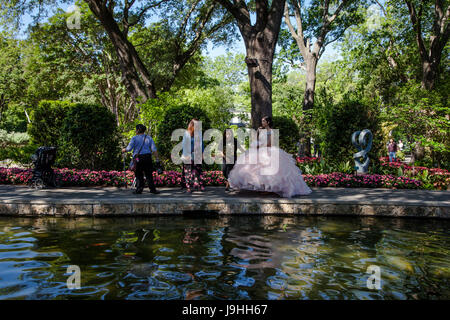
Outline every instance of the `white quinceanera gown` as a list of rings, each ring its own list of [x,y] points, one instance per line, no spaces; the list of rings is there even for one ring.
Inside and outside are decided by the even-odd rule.
[[[275,146],[267,147],[267,137],[270,139],[271,130],[262,130],[263,135],[259,140],[259,148],[256,147],[256,143],[251,145],[250,148],[238,156],[236,163],[230,173],[228,179],[231,188],[248,190],[272,192],[276,193],[282,197],[290,198],[296,195],[306,195],[311,193],[312,191],[304,181],[301,170],[297,167],[296,162],[292,155]]]

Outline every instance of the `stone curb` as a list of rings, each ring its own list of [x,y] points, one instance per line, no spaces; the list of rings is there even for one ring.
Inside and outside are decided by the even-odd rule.
[[[348,201],[344,203],[335,203],[325,202],[317,203],[302,201],[288,203],[272,201],[194,201],[160,201],[155,199],[151,202],[145,201],[119,201],[114,203],[105,201],[91,201],[87,203],[76,203],[68,201],[49,202],[41,201],[0,201],[0,215],[29,216],[122,216],[163,214],[164,215],[177,215],[190,212],[227,214],[253,214],[276,215],[280,214],[299,215],[331,215],[356,216],[418,217],[439,218],[450,218],[450,205],[435,205],[431,206],[383,203],[352,203]]]
[[[212,213],[224,215],[237,214],[286,215],[323,215],[364,216],[415,217],[450,218],[450,191],[433,191],[369,189],[323,188],[313,188],[313,194],[291,198],[286,198],[249,192],[227,193],[220,187],[208,187],[206,192],[188,195],[174,188],[160,188],[161,195],[157,196],[146,193],[137,196],[131,194],[131,190],[112,188],[66,188],[42,190],[38,191],[21,186],[0,185],[0,215],[25,216],[103,216],[168,215],[188,213]]]

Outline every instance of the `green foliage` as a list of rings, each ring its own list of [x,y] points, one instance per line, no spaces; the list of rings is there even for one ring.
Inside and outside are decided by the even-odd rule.
[[[177,91],[161,93],[157,99],[150,99],[140,105],[142,119],[134,121],[130,126],[127,134],[127,138],[131,138],[134,134],[134,128],[137,123],[141,122],[146,126],[150,125],[150,133],[157,141],[168,138],[161,135],[158,124],[164,121],[165,112],[173,106],[180,105],[188,105],[203,110],[210,121],[210,127],[216,128],[220,130],[227,128],[232,116],[231,111],[234,105],[230,96],[232,96],[231,88],[216,86],[211,88],[181,89]],[[182,127],[187,126],[184,123]]]
[[[5,149],[0,149],[0,160],[4,160],[9,159],[14,163],[23,165],[27,166],[31,165],[31,155],[34,154],[38,146],[32,144],[28,144],[23,146],[11,146]]]
[[[170,139],[172,132],[176,129],[186,129],[191,119],[195,118],[202,121],[202,130],[203,132],[211,127],[211,122],[206,112],[198,107],[187,104],[181,104],[177,105],[171,106],[165,112],[162,120],[158,125],[157,129],[158,135],[156,141],[159,153],[163,159],[170,159],[170,153],[173,147],[181,141],[172,142]]]
[[[5,32],[0,32],[0,117],[9,103],[14,102],[18,102],[22,95],[25,88],[25,85],[23,77],[23,71],[21,63],[22,46],[22,42],[13,38],[13,37]]]
[[[38,106],[31,112],[31,122],[28,127],[27,131],[31,138],[31,142],[36,145],[45,146],[58,146],[58,141],[62,134],[62,128],[63,122],[66,117],[69,110],[75,104],[65,101],[56,101],[44,100],[39,102]]]
[[[403,152],[399,150],[396,152],[396,156],[397,160],[402,161],[406,160],[405,159],[405,155],[404,152]],[[397,139],[396,141],[398,141]]]
[[[248,116],[251,108],[251,100],[250,87],[247,75],[247,67],[244,61],[245,55],[238,53],[234,54],[227,52],[226,54],[217,56],[213,59],[206,57],[202,64],[202,71],[204,76],[198,80],[198,84],[194,91],[185,91],[186,93],[180,96],[186,102],[190,104],[194,104],[207,111],[214,128],[225,129],[231,117],[230,111],[233,110],[239,118],[246,122],[250,121]]]
[[[54,146],[58,147],[56,165],[62,167],[100,169],[117,169],[120,165],[120,157],[116,123],[114,115],[104,107],[96,105],[80,104],[76,104],[64,101],[41,101],[38,106],[32,113],[32,122],[27,129],[31,137],[31,144],[41,146]]]
[[[9,132],[27,132],[27,123],[28,123],[25,112],[25,108],[20,105],[12,104],[8,106],[7,110],[3,112],[1,119],[0,125],[0,129],[3,129]]]
[[[397,101],[384,110],[384,115],[387,122],[396,126],[396,131],[400,134],[404,134],[413,146],[419,145],[424,146],[427,154],[425,158],[429,158],[426,166],[434,166],[436,163],[442,165],[450,161],[450,120],[447,118],[450,113],[450,107],[448,103],[448,90],[450,90],[450,85],[445,83],[436,87],[432,92],[421,88],[419,83],[414,83],[412,81],[398,89],[396,96]]]
[[[383,121],[392,128],[392,135],[397,140],[402,139],[408,153],[425,147],[425,157],[421,160],[424,165],[447,167],[450,160],[449,143],[450,121],[445,116],[449,114],[448,101],[448,93],[450,89],[448,80],[449,72],[448,63],[449,45],[443,48],[441,62],[435,88],[431,90],[421,90],[421,84],[423,69],[417,45],[416,32],[413,27],[405,1],[390,0],[383,3],[378,2],[371,12],[366,12],[366,20],[363,24],[350,28],[340,45],[342,59],[337,63],[343,74],[331,81],[331,87],[335,87],[334,83],[340,83],[334,95],[344,92],[349,85],[353,87],[365,97],[379,102],[382,110]],[[420,2],[412,0],[417,10],[420,6],[421,29],[427,50],[434,31],[435,2]],[[421,158],[424,154],[421,152],[416,155]],[[386,133],[384,138],[387,142],[388,137]]]
[[[338,167],[336,171],[339,172],[350,174],[354,172],[354,161],[352,160],[353,161],[348,161],[340,163],[339,163]]]
[[[377,107],[366,103],[356,97],[346,96],[341,102],[335,103],[323,93],[321,98],[317,104],[314,117],[318,132],[318,137],[321,142],[321,146],[323,157],[332,162],[341,162],[352,161],[353,154],[357,152],[351,142],[351,137],[353,132],[368,129],[372,132],[373,138],[373,143],[372,148],[368,155],[371,160],[376,162],[380,155],[383,147],[381,134],[379,114]]]
[[[3,148],[8,148],[8,146],[15,145],[24,145],[28,142],[30,137],[27,133],[23,132],[7,132],[6,130],[0,129],[0,148],[5,149]]]
[[[301,122],[300,121],[300,117],[303,112],[302,108],[304,91],[304,83],[299,83],[298,79],[289,80],[289,77],[287,82],[282,82],[274,83],[273,87],[272,96],[272,100],[273,116],[286,116],[290,118],[295,117],[297,123]]]
[[[190,83],[195,77],[199,75],[200,70],[198,66],[200,60],[200,56],[196,54],[189,60],[177,76],[174,83],[173,65],[179,59],[180,39],[177,39],[177,34],[171,27],[169,21],[165,20],[151,24],[145,27],[139,27],[130,37],[132,44],[139,44],[136,48],[139,55],[145,64],[148,71],[155,84],[158,91],[165,91],[173,85],[177,87],[182,87]]]
[[[210,85],[204,87],[210,87],[216,85],[224,86],[228,86],[234,88],[238,86],[243,81],[247,80],[247,67],[245,63],[245,55],[241,53],[235,54],[228,52],[224,55],[219,55],[213,59],[206,56],[202,64],[203,65],[203,69],[208,78],[212,79],[216,82],[210,81]]]
[[[279,144],[280,148],[287,152],[292,154],[296,154],[297,150],[296,144],[300,138],[299,128],[295,122],[290,118],[286,116],[273,116],[274,129],[279,129]]]
[[[26,40],[27,46],[24,56],[26,66],[27,84],[27,93],[29,104],[35,104],[42,99],[55,100],[67,100],[73,102],[96,104],[101,104],[109,108],[116,116],[118,121],[123,123],[133,119],[136,114],[135,105],[130,103],[130,98],[126,92],[125,86],[121,82],[121,72],[116,60],[114,49],[106,32],[85,1],[78,1],[77,5],[80,10],[80,29],[71,29],[67,28],[68,13],[60,9],[46,22],[31,26],[29,36]]]
[[[397,170],[397,176],[403,176],[404,175],[402,167],[399,167]]]
[[[423,182],[423,187],[426,189],[431,190],[433,189],[433,185],[431,177],[428,170],[424,170],[416,176],[417,179]]]
[[[8,132],[4,130],[0,129],[0,160],[8,159],[14,162],[22,164],[29,164],[31,161],[30,156],[36,151],[36,146],[28,144],[30,138],[28,134],[23,132]]]
[[[321,174],[329,174],[334,172],[338,172],[347,174],[351,174],[354,172],[353,161],[339,162],[332,162],[328,160],[323,159],[319,162],[299,163],[297,164],[304,174],[318,175]]]
[[[71,165],[74,168],[107,169],[116,169],[120,167],[120,153],[118,139],[117,127],[114,116],[107,108],[98,105],[80,104],[75,104],[69,110],[66,117],[63,122],[62,129],[63,134],[61,136],[65,152],[60,157],[59,164],[65,166]],[[74,162],[72,156],[73,154],[80,154]]]
[[[189,105],[197,107],[204,110],[211,122],[211,127],[221,130],[228,128],[232,115],[231,111],[234,105],[232,99],[229,98],[233,95],[233,93],[230,88],[216,86],[216,87],[204,89],[186,89],[178,93],[180,96],[184,96],[183,102],[187,103]]]
[[[128,139],[135,135],[135,126],[139,123],[144,124],[149,130],[150,135],[155,139],[158,135],[158,125],[163,119],[165,111],[169,106],[180,102],[169,93],[161,93],[157,99],[148,99],[146,102],[139,105],[141,112],[141,119],[137,119],[129,126],[129,130],[127,136]]]

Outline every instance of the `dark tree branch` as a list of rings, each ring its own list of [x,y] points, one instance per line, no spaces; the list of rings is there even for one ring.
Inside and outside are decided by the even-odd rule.
[[[419,48],[419,52],[423,60],[429,60],[429,57],[422,37],[421,22],[416,12],[416,10],[414,4],[409,0],[405,0],[406,3],[409,11],[411,21],[415,30],[416,38],[417,43]],[[420,11],[422,10],[421,8]]]
[[[387,13],[383,5],[377,0],[375,0],[375,1],[381,9],[382,10],[384,15],[387,16]]]
[[[284,9],[286,2],[285,0],[280,1],[274,0],[272,2],[272,3],[268,16],[267,26],[265,27],[270,30],[277,29],[277,23],[281,24],[282,16],[283,18]]]
[[[339,5],[337,9],[336,10],[333,15],[329,16],[327,16],[327,26],[328,26],[337,18],[344,7],[347,3],[348,2],[347,0],[343,0]]]
[[[129,26],[131,27],[139,23],[144,15],[146,14],[149,9],[155,8],[157,7],[167,0],[161,0],[161,1],[151,4],[150,4],[146,6],[142,9],[140,11],[137,15],[137,18],[133,19],[135,20],[131,22],[129,22]]]
[[[185,31],[187,24],[188,21],[191,15],[194,11],[200,0],[197,0],[193,2],[190,9],[187,14],[186,14],[182,24],[176,38],[179,39],[183,40],[186,38],[185,35]]]
[[[215,8],[215,4],[214,3],[209,6],[207,11],[205,15],[202,20],[201,24],[196,31],[196,33],[195,37],[191,43],[195,48],[197,45],[197,43],[199,43],[202,37],[203,29],[205,28],[206,24],[209,20]]]
[[[421,22],[424,3],[422,0],[418,14],[415,7],[411,0],[405,0],[408,9],[415,34],[422,65],[422,87],[428,90],[432,90],[439,75],[439,66],[444,48],[449,38],[450,33],[447,21],[448,17],[450,14],[450,6],[447,8],[444,16],[444,1],[440,0],[435,0],[434,17],[432,29],[432,33],[430,37],[429,49],[427,51],[424,39],[423,39]]]
[[[201,25],[197,28],[195,38],[191,41],[187,50],[180,54],[178,54],[173,68],[173,76],[170,82],[171,84],[175,79],[175,77],[187,62],[198,50],[205,38],[206,38],[210,35],[216,31],[221,27],[227,24],[227,22],[222,22],[227,19],[225,18],[206,33],[203,32],[203,31],[213,12],[216,7],[215,3],[211,4],[206,13],[202,18]],[[171,87],[169,86],[167,90]]]
[[[433,25],[434,33],[434,37],[431,39],[432,43],[431,47],[438,47],[440,51],[444,48],[446,44],[449,39],[450,31],[450,27],[447,21],[450,15],[450,6],[447,7],[444,15],[444,4],[442,0],[436,0],[435,5],[435,16]]]
[[[260,31],[264,29],[267,23],[268,17],[268,1],[266,0],[262,0],[260,1],[256,1],[256,19],[255,30]]]
[[[321,30],[318,37],[317,41],[322,47],[326,36],[330,29],[330,26],[335,20],[339,15],[342,10],[347,3],[347,0],[344,0],[340,2],[340,3],[334,14],[330,16],[328,12],[328,7],[327,10],[327,14],[324,18],[324,22],[322,26],[321,25]]]
[[[132,5],[132,3],[129,3],[128,0],[125,0],[124,4],[123,15],[122,23],[123,25],[124,34],[128,35],[128,27],[129,29],[128,21],[129,23],[128,18],[129,9]]]
[[[325,0],[324,7],[322,15],[322,19],[324,19],[321,21],[327,21],[327,19],[329,15],[329,0]]]
[[[299,6],[297,1],[296,0],[293,4],[294,8],[294,12],[296,20],[297,26],[297,32],[291,23],[290,19],[288,3],[286,1],[285,5],[285,9],[284,13],[285,21],[288,26],[290,32],[297,44],[303,57],[305,57],[307,54],[309,50],[309,42],[308,45],[308,50],[305,44],[302,23],[301,14]]]
[[[244,26],[251,27],[251,23],[249,11],[245,3],[245,1],[241,0],[236,0],[235,4],[232,3],[228,0],[215,0],[218,2],[228,10],[234,17],[237,21],[239,26]]]
[[[394,48],[394,40],[392,36],[394,34],[390,25],[388,25],[389,31],[390,31],[389,44],[387,51],[388,52],[392,52]],[[388,54],[387,58],[388,62],[392,69],[397,69],[398,71],[398,63],[395,58],[391,55]],[[387,17],[387,12],[383,5],[377,0],[374,1],[378,4],[378,5],[382,11],[385,17]],[[400,74],[401,78],[406,82],[406,78],[404,74]],[[397,57],[398,57],[398,52],[393,51],[395,52],[392,53]]]
[[[108,9],[111,13],[112,15],[114,12],[115,3],[114,0],[110,0],[108,7]]]

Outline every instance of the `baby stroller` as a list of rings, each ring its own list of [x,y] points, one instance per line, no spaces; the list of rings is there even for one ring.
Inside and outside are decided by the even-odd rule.
[[[34,165],[33,176],[30,182],[31,187],[36,189],[40,189],[46,187],[57,187],[56,175],[52,167],[55,161],[56,157],[56,147],[48,147],[42,146],[37,149],[35,153],[31,157],[32,161]]]

